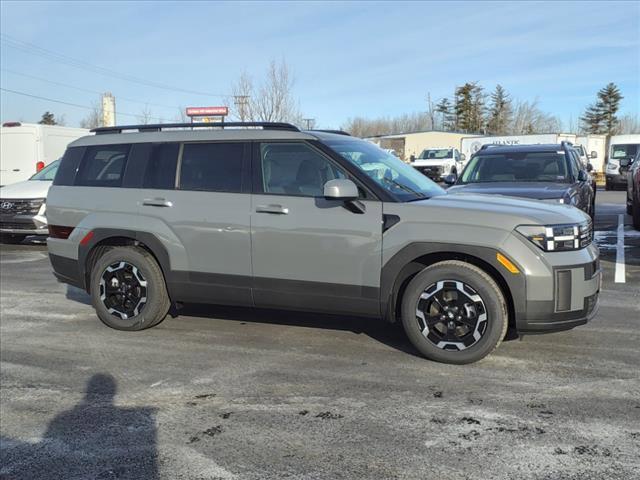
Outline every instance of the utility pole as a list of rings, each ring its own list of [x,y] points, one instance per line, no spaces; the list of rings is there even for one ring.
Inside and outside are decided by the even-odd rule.
[[[248,101],[250,97],[247,95],[234,95],[234,104],[237,110],[240,121],[243,122],[246,120],[246,108],[248,105]]]
[[[306,122],[306,130],[311,130],[315,123],[315,119],[313,118],[305,118],[301,119],[305,122]]]

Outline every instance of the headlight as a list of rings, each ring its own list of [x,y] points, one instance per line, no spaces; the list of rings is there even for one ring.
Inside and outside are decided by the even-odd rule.
[[[560,251],[577,250],[586,247],[591,244],[592,230],[592,225],[591,220],[580,224],[554,225],[549,226],[529,225],[520,225],[515,230],[544,251]]]
[[[608,164],[607,162],[607,166],[606,169],[612,171],[617,171],[619,167],[619,165],[616,161],[610,160]]]

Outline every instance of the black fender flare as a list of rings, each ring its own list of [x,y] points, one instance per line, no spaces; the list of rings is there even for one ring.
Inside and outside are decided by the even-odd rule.
[[[398,295],[403,283],[406,279],[424,268],[424,264],[419,261],[422,257],[431,256],[436,262],[441,260],[454,258],[479,263],[474,259],[479,259],[482,263],[491,267],[488,272],[511,297],[515,317],[514,324],[526,311],[526,279],[522,269],[513,258],[495,248],[471,245],[428,242],[415,242],[407,245],[400,250],[389,259],[382,268],[381,276],[380,295],[381,313],[384,319],[390,322],[394,322],[398,299]],[[507,272],[497,259],[497,253],[500,253],[511,260],[519,269],[521,273],[515,274]]]
[[[166,249],[160,240],[154,235],[150,233],[124,229],[99,228],[90,230],[93,234],[87,242],[81,242],[78,247],[78,262],[79,276],[86,290],[89,286],[86,280],[87,276],[86,265],[90,253],[96,245],[105,240],[111,238],[127,238],[142,243],[149,249],[156,259],[166,279],[171,271],[170,257]]]

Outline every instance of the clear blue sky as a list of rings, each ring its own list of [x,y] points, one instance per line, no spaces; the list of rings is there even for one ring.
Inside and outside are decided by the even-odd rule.
[[[350,116],[370,117],[424,111],[427,91],[433,99],[452,95],[454,87],[468,81],[479,81],[488,91],[500,82],[514,98],[532,100],[539,97],[541,109],[557,115],[567,124],[571,117],[575,120],[594,98],[597,90],[612,80],[623,92],[622,113],[640,111],[640,2],[592,2],[496,2],[443,3],[395,2],[299,2],[222,3],[218,2],[21,2],[1,1],[1,33],[61,54],[128,75],[193,91],[226,95],[242,70],[259,79],[271,59],[285,59],[295,74],[295,93],[305,116],[317,118],[317,126],[338,127]],[[179,105],[220,105],[222,97],[199,95],[145,86],[60,63],[48,55],[34,55],[8,46],[3,40],[1,54],[1,87],[88,106],[99,96],[65,86],[115,93],[118,112],[139,114],[144,105],[124,98],[148,102],[153,116],[173,121]],[[66,115],[67,125],[75,125],[88,113],[82,109],[1,92],[1,120],[37,121],[44,110]],[[58,86],[14,73],[45,78],[63,84]],[[119,123],[135,122],[135,118],[120,116]]]

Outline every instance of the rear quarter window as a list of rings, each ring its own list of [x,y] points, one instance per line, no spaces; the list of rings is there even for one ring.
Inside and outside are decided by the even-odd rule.
[[[70,186],[74,184],[77,171],[85,151],[85,147],[71,147],[66,150],[61,160],[60,166],[59,166],[53,181],[53,185]]]
[[[131,145],[128,144],[124,145],[107,145],[87,147],[75,179],[75,185],[82,186],[113,187],[119,187],[122,185],[123,175],[128,158]]]

